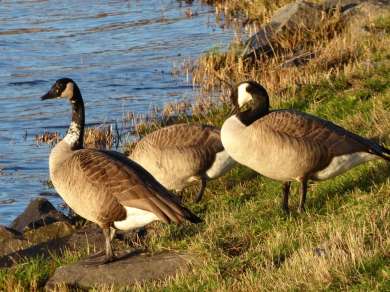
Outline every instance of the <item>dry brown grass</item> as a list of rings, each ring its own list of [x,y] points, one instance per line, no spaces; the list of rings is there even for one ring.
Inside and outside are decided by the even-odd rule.
[[[45,130],[44,133],[35,135],[34,139],[37,144],[43,144],[43,143],[52,145],[58,143],[61,139],[60,133],[58,132],[49,132]]]
[[[102,125],[94,128],[88,128],[85,130],[84,141],[85,148],[104,149],[111,149],[117,142],[119,138],[119,133],[113,130],[113,126],[106,125]],[[34,139],[37,144],[45,144],[54,145],[59,142],[62,138],[59,132],[50,132],[46,131],[42,134],[36,135]]]
[[[317,30],[302,29],[298,31],[278,34],[272,56],[261,56],[253,62],[247,62],[240,57],[239,44],[232,45],[226,53],[218,52],[211,52],[203,56],[197,63],[193,72],[193,82],[201,86],[202,92],[206,95],[213,89],[226,86],[220,79],[229,80],[236,82],[249,79],[257,80],[267,88],[271,95],[280,97],[275,103],[289,99],[294,96],[298,88],[308,84],[314,84],[320,81],[344,75],[353,74],[356,68],[366,67],[368,62],[377,51],[384,51],[389,45],[389,38],[380,37],[380,34],[371,34],[364,28],[373,26],[373,20],[377,17],[378,11],[372,10],[373,14],[365,17],[358,17],[353,21],[346,24],[343,18],[337,13],[324,19]],[[306,64],[298,66],[290,66],[291,60],[299,56],[315,56],[307,60]]]
[[[256,25],[266,22],[271,17],[275,10],[283,6],[284,5],[295,1],[289,0],[223,0],[202,0],[202,2],[215,6],[216,14],[222,16],[225,18],[236,19],[241,19],[245,24],[252,23]]]
[[[103,149],[111,149],[115,143],[118,138],[117,132],[116,134],[112,126],[106,126],[104,125],[96,128],[87,128],[85,132],[84,142],[86,148]]]

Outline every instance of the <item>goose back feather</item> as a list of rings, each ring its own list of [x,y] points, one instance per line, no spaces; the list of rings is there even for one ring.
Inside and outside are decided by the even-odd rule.
[[[163,185],[169,189],[181,190],[199,177],[204,174],[209,178],[215,178],[223,174],[227,171],[234,165],[234,161],[230,158],[224,150],[220,137],[220,130],[212,126],[200,125],[176,124],[158,130],[149,134],[139,141],[131,153],[130,158],[141,165],[147,170]]]

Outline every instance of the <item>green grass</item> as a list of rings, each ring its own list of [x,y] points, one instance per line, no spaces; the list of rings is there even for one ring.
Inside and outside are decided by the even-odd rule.
[[[293,185],[290,202],[291,214],[286,216],[281,210],[281,184],[261,176],[242,166],[237,166],[224,177],[209,183],[202,201],[197,204],[192,203],[197,187],[190,188],[183,193],[185,203],[196,213],[203,218],[204,223],[198,225],[184,224],[180,226],[173,225],[153,224],[146,239],[140,244],[152,251],[171,250],[181,250],[196,254],[198,262],[193,264],[192,272],[159,282],[152,282],[136,285],[133,290],[164,291],[273,291],[341,291],[390,291],[390,165],[380,161],[373,161],[355,168],[345,174],[324,182],[310,184],[305,214],[296,213],[299,200],[297,184]],[[275,108],[293,108],[321,116],[362,135],[378,137],[389,145],[390,124],[389,49],[373,41],[364,56],[364,60],[357,60],[350,69],[321,73],[312,80],[287,90],[288,98],[282,93],[271,96],[271,105]],[[79,252],[43,259],[31,259],[12,268],[0,270],[0,290],[39,290],[57,266],[77,261],[86,252]],[[192,116],[178,115],[178,121],[221,125],[229,112],[229,105],[211,102],[201,107],[192,107]],[[389,16],[380,18],[369,27],[375,34],[379,32],[380,38],[389,40]],[[141,135],[165,124],[160,121],[154,121],[153,126],[144,126]],[[372,62],[372,66],[366,68],[363,62]]]

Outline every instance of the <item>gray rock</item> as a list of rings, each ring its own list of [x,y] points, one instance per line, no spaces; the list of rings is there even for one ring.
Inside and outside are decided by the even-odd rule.
[[[296,1],[298,2],[288,4],[277,10],[271,19],[271,21],[263,26],[258,33],[249,38],[246,44],[242,55],[245,58],[258,54],[264,53],[266,54],[271,53],[275,45],[275,37],[281,32],[291,31],[294,32],[300,28],[309,27],[312,29],[319,25],[321,19],[324,12],[322,5],[303,1]]]
[[[341,12],[343,13],[353,8],[361,3],[365,1],[366,0],[324,0],[322,4],[325,11],[329,12],[333,11],[337,9]]]
[[[58,222],[35,230],[31,230],[24,233],[26,238],[22,239],[11,239],[6,241],[0,245],[0,267],[10,267],[29,258],[40,256],[47,257],[56,254],[61,254],[64,250],[75,251],[79,251],[88,248],[92,253],[96,251],[103,250],[105,246],[104,238],[102,234],[101,229],[94,224],[90,223],[80,229],[74,231],[74,227],[65,222]],[[114,250],[122,250],[130,247],[126,241],[114,240],[113,244]]]
[[[243,58],[253,58],[259,55],[264,54],[268,55],[272,53],[273,50],[277,50],[278,45],[277,38],[282,32],[284,37],[294,34],[298,30],[307,28],[312,31],[321,26],[323,19],[337,11],[341,12],[343,17],[346,19],[356,11],[361,3],[369,1],[357,0],[326,0],[319,4],[301,0],[295,1],[297,2],[287,4],[275,12],[270,21],[270,22],[262,26],[259,31],[248,39],[245,45],[242,55]],[[370,2],[381,3],[384,1],[371,1]]]
[[[45,225],[60,221],[69,221],[69,219],[62,213],[57,210],[47,199],[43,198],[37,198],[32,200],[22,214],[20,214],[12,223],[10,227],[20,232],[23,232],[27,229],[35,229]]]
[[[5,267],[10,266],[26,258],[41,255],[47,256],[51,253],[55,253],[61,249],[70,239],[69,235],[71,235],[74,231],[74,227],[67,222],[62,221],[38,228],[26,231],[23,235],[16,231],[0,226],[0,267]],[[61,245],[61,241],[65,243]]]
[[[6,240],[14,239],[18,239],[22,238],[22,234],[16,230],[13,229],[2,225],[0,225],[0,243],[5,241]]]
[[[32,243],[36,244],[49,241],[55,239],[62,238],[73,234],[75,227],[69,223],[65,221],[60,221],[44,226],[37,229],[32,229],[27,231],[23,234],[25,239]]]
[[[193,256],[183,253],[166,252],[154,255],[142,254],[135,252],[125,255],[121,259],[109,264],[93,266],[80,262],[58,268],[44,287],[48,290],[52,290],[59,284],[74,288],[89,288],[103,285],[110,288],[112,284],[117,287],[128,286],[140,282],[155,280],[162,280],[190,270],[190,264],[195,261]]]
[[[25,247],[28,245],[28,241],[24,239],[21,233],[17,231],[1,225],[0,228],[0,257],[7,254],[12,253],[15,251]]]

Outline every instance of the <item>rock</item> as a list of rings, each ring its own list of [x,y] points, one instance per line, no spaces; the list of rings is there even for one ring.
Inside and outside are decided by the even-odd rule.
[[[37,198],[32,200],[22,214],[20,214],[12,223],[10,227],[20,232],[22,232],[28,229],[35,229],[45,225],[60,221],[69,221],[69,219],[62,213],[56,210],[56,209],[47,199],[43,198]]]
[[[278,47],[277,37],[283,33],[284,38],[295,33],[300,30],[308,28],[312,31],[322,26],[324,18],[330,15],[337,11],[341,13],[343,20],[347,20],[349,16],[354,14],[361,9],[358,8],[368,2],[380,5],[383,4],[383,1],[343,0],[324,0],[321,4],[300,0],[293,3],[290,3],[277,10],[269,22],[261,27],[259,31],[248,39],[245,45],[242,55],[243,58],[253,58],[257,55],[264,54],[269,54]]]
[[[0,225],[0,256],[2,256],[20,249],[25,247],[28,245],[28,241],[24,239],[21,233],[5,226]]]
[[[0,227],[0,266],[10,266],[27,257],[31,257],[39,255],[47,256],[51,253],[55,253],[61,250],[62,246],[66,246],[67,241],[65,238],[74,233],[74,227],[67,222],[61,221],[36,229],[26,231],[23,235],[17,231],[13,231],[8,228]]]
[[[38,229],[25,232],[25,236],[31,240],[18,240],[14,239],[4,244],[0,244],[0,267],[9,267],[15,264],[27,260],[25,259],[40,256],[47,257],[56,254],[61,254],[65,249],[71,251],[81,251],[88,248],[93,253],[104,249],[105,245],[105,241],[100,228],[95,225],[96,224],[89,223],[79,230],[73,231],[73,227],[66,222],[58,222]],[[129,247],[125,241],[113,240],[113,248],[116,250],[122,250]],[[58,238],[52,238],[55,234]],[[71,233],[71,235],[66,234]]]
[[[31,243],[26,240],[12,240],[12,242],[7,242],[7,245],[0,245],[0,268],[10,267],[29,258],[40,256],[44,257],[48,257],[67,248],[66,241],[63,237],[60,239],[50,240],[50,241],[31,246]]]
[[[322,4],[325,11],[329,12],[339,9],[339,11],[343,13],[353,8],[363,2],[365,1],[363,0],[324,0]]]
[[[319,25],[324,11],[322,5],[303,1],[296,1],[298,2],[288,4],[277,10],[271,19],[271,21],[263,26],[258,33],[249,38],[246,43],[242,56],[243,54],[244,59],[254,55],[263,53],[267,54],[272,52],[276,36],[281,32],[292,31],[292,32],[296,31],[300,28],[310,27],[312,29]]]
[[[0,225],[0,243],[11,239],[18,239],[22,238],[22,234],[16,230],[13,229],[5,226],[4,225]]]
[[[128,286],[136,283],[153,280],[162,280],[169,277],[173,277],[179,273],[184,273],[189,271],[191,262],[194,262],[195,257],[185,253],[166,252],[154,255],[142,254],[138,252],[134,252],[114,262],[109,264],[93,266],[80,262],[58,268],[45,286],[46,290],[51,290],[60,284],[69,286],[73,288],[89,288],[101,285],[109,286],[113,285],[118,286]]]
[[[45,242],[51,240],[68,236],[74,233],[74,226],[73,226],[69,223],[65,221],[60,221],[49,225],[40,227],[39,229],[35,229],[29,230],[24,233],[24,237],[31,242],[36,244],[38,243]]]

